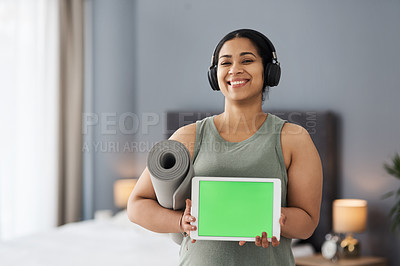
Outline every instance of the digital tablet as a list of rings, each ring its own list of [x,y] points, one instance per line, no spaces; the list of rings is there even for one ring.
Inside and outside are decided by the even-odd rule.
[[[191,231],[191,238],[198,240],[254,241],[256,236],[261,236],[265,231],[269,242],[274,235],[280,241],[280,226],[279,221],[281,213],[281,179],[273,178],[226,177],[203,177],[197,176],[192,179],[192,216],[196,217],[196,221],[191,223],[197,227],[197,231]]]

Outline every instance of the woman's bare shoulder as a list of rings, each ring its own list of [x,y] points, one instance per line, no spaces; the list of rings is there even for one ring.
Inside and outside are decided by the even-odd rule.
[[[177,130],[175,132],[169,139],[178,141],[185,145],[185,147],[189,150],[191,157],[192,159],[193,157],[194,147],[195,145],[196,131],[196,123],[192,123],[185,126],[181,127]]]
[[[314,144],[307,130],[303,127],[299,125],[292,123],[286,122],[282,128],[281,135],[281,141],[283,148],[284,148],[291,153],[305,148],[306,147],[314,147]]]
[[[303,127],[297,124],[286,122],[282,128],[281,134],[283,139],[284,138],[285,138],[289,140],[296,141],[302,140],[310,138],[308,131]]]
[[[320,157],[314,143],[310,135],[307,130],[303,127],[299,125],[291,123],[285,123],[282,129],[281,138],[281,143],[283,151],[285,151],[290,160],[291,164],[295,158],[296,161],[302,161],[298,158],[303,158],[309,156],[317,158]]]

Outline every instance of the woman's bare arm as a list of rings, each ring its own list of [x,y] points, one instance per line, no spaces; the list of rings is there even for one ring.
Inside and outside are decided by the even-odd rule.
[[[286,123],[282,130],[281,138],[282,142],[282,148],[285,153],[291,156],[284,159],[290,159],[288,170],[287,168],[288,175],[287,208],[282,208],[282,212],[286,218],[284,225],[281,229],[281,233],[284,237],[306,239],[312,235],[319,222],[320,208],[321,204],[323,175],[321,161],[317,150],[307,131],[303,128],[294,124]]]
[[[175,233],[180,232],[179,223],[183,210],[177,211],[164,208],[157,203],[155,192],[150,177],[150,173],[146,167],[139,179],[129,198],[127,208],[128,216],[131,221],[145,228],[155,232],[164,233]],[[192,159],[193,158],[193,154],[196,131],[196,124],[192,124],[179,128],[170,139],[176,140],[184,144],[189,151]]]

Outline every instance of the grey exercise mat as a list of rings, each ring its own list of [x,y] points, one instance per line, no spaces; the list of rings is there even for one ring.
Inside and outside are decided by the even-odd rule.
[[[194,171],[189,152],[183,144],[174,140],[163,140],[154,145],[148,154],[147,165],[158,202],[162,206],[169,209],[178,210],[185,208],[185,200],[191,196],[191,180],[194,175]],[[180,233],[170,233],[171,237],[176,243],[181,244],[183,237]]]

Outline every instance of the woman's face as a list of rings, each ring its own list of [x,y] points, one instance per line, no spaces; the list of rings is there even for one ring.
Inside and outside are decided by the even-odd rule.
[[[246,38],[235,38],[224,43],[218,55],[218,64],[217,75],[219,87],[225,98],[236,101],[255,99],[262,97],[263,77],[263,68],[262,59],[258,53],[256,48],[250,40]]]

